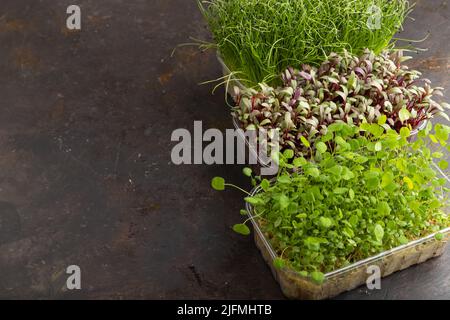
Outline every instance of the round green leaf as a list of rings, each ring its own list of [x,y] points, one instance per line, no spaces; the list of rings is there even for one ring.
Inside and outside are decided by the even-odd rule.
[[[324,228],[326,228],[326,229],[331,227],[333,223],[333,222],[330,218],[324,217],[320,217],[319,220],[320,225]]]
[[[290,149],[288,149],[283,152],[283,156],[287,159],[292,159],[294,156],[294,151]]]
[[[317,168],[308,168],[305,172],[306,174],[316,178],[320,176],[320,170]]]
[[[233,230],[237,233],[245,236],[249,235],[251,232],[249,228],[244,224],[237,224],[233,226]]]
[[[377,209],[378,214],[380,214],[382,216],[387,216],[391,213],[391,209],[389,205],[386,201],[383,201],[378,204]]]
[[[442,170],[446,170],[449,166],[448,162],[444,160],[440,161],[438,165],[439,165],[439,166]]]
[[[435,158],[441,158],[445,155],[441,152],[434,152],[433,154],[432,152],[432,157]]]
[[[281,269],[285,267],[285,261],[283,259],[279,258],[275,258],[273,261],[273,264],[276,269]]]
[[[400,130],[400,136],[404,138],[408,138],[411,134],[411,133],[410,129],[406,127],[402,127]]]
[[[302,157],[294,159],[293,164],[296,167],[300,167],[307,164],[307,160],[305,158]]]
[[[381,126],[385,124],[387,120],[387,116],[383,114],[383,115],[380,116],[378,120],[378,124]]]
[[[324,282],[325,278],[324,274],[321,272],[313,271],[315,272],[311,272],[311,277],[312,279],[315,283],[320,285],[321,284]]]
[[[322,142],[318,142],[316,145],[316,148],[318,152],[323,154],[324,153],[327,151],[327,146],[326,144]]]
[[[444,236],[442,233],[438,233],[435,235],[435,239],[438,241],[439,241],[443,240]]]
[[[225,180],[221,177],[216,177],[212,179],[211,184],[212,188],[218,191],[223,191],[225,188]]]
[[[287,175],[281,175],[283,176],[279,176],[277,179],[278,182],[284,184],[290,183],[291,181],[290,177]]]
[[[252,169],[247,167],[243,169],[243,174],[248,177],[251,177],[252,175]]]

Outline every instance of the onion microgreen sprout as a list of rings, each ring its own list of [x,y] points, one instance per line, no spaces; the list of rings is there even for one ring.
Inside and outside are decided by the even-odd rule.
[[[361,54],[366,47],[378,53],[392,44],[391,39],[401,27],[404,20],[411,8],[407,0],[229,0],[216,0],[204,1],[198,0],[200,9],[209,25],[215,44],[200,43],[204,47],[216,47],[232,72],[240,72],[244,85],[253,86],[261,82],[272,84],[278,81],[277,75],[289,66],[300,67],[303,63],[317,66],[332,52],[341,53],[345,50],[355,54]],[[370,8],[374,6],[379,7],[380,17],[376,28],[371,28],[368,22],[378,19]]]

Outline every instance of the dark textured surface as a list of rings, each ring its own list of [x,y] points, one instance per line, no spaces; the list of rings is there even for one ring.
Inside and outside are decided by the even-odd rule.
[[[220,69],[213,53],[200,53],[193,47],[181,47],[171,59],[172,49],[178,44],[189,41],[189,36],[206,39],[208,35],[194,1],[178,0],[75,0],[82,7],[83,23],[81,32],[69,32],[65,29],[66,7],[74,2],[55,0],[2,0],[0,4],[0,298],[89,298],[175,298],[276,299],[284,298],[251,239],[237,236],[229,229],[238,219],[243,197],[237,192],[216,193],[209,188],[210,178],[218,174],[245,186],[240,166],[173,166],[170,159],[172,131],[177,128],[192,129],[194,120],[203,120],[203,128],[233,128],[221,92],[211,95],[209,86],[198,86],[199,82],[220,77]],[[402,37],[422,38],[429,30],[432,34],[421,46],[431,49],[417,56],[410,64],[447,89],[446,96],[450,97],[448,72],[450,68],[450,9],[447,1],[421,0],[413,15],[418,20],[406,24]],[[339,298],[450,298],[450,250],[443,257],[391,276],[382,282],[382,290],[368,293],[364,290],[351,291]],[[82,291],[65,291],[65,268],[73,263],[82,268]]]

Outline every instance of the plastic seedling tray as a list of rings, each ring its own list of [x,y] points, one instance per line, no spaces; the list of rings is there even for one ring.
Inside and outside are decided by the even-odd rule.
[[[247,203],[246,208],[253,225],[255,242],[263,257],[270,267],[274,277],[279,284],[285,296],[291,299],[303,299],[314,300],[331,298],[339,294],[353,289],[365,284],[369,275],[367,272],[370,266],[379,266],[382,278],[393,273],[407,268],[413,265],[422,263],[432,258],[442,255],[450,238],[450,227],[438,232],[444,235],[443,240],[438,241],[435,238],[436,233],[430,235],[357,262],[337,270],[325,274],[325,280],[320,286],[307,277],[303,277],[293,270],[286,267],[281,269],[274,268],[273,261],[277,256],[269,241],[262,231],[257,221],[254,217],[253,209],[251,205]],[[256,194],[260,191],[260,187],[253,190],[252,195]],[[448,181],[450,181],[443,172],[439,170],[440,174]]]

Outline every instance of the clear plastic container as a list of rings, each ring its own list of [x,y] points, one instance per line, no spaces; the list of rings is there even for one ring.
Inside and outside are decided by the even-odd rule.
[[[234,99],[235,99],[234,92],[234,88],[236,85],[239,89],[243,90],[245,90],[248,88],[245,86],[238,80],[236,78],[232,73],[223,60],[219,51],[217,51],[216,54],[217,59],[221,66],[224,77],[229,77],[229,81],[226,84],[226,92]]]
[[[273,266],[273,261],[277,256],[269,241],[263,233],[257,221],[254,217],[252,206],[247,203],[246,208],[254,229],[254,238],[257,246],[261,252],[263,257],[270,267],[275,278],[279,284],[285,296],[291,299],[307,299],[311,300],[331,298],[339,294],[353,289],[365,284],[370,274],[367,273],[368,267],[376,265],[380,268],[381,276],[385,277],[395,272],[426,261],[432,258],[442,255],[450,238],[450,227],[438,232],[444,235],[443,240],[438,241],[435,238],[436,233],[381,253],[374,256],[357,262],[337,270],[325,274],[325,280],[320,286],[307,277],[303,277],[295,271],[286,267],[279,270]],[[253,190],[252,195],[256,194],[260,191],[260,187]],[[440,170],[438,170],[447,181],[450,181],[446,175]]]

